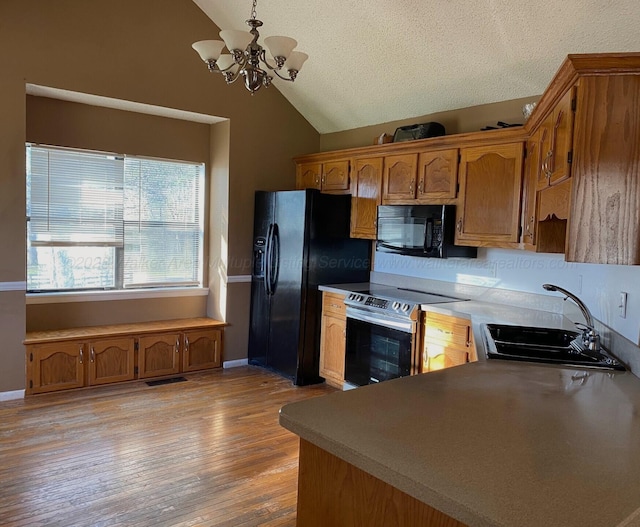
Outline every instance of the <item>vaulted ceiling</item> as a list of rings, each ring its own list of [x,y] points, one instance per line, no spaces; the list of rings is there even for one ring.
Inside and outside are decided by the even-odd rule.
[[[297,49],[310,55],[294,84],[275,79],[274,85],[320,133],[328,133],[487,103],[538,95],[542,93],[567,54],[628,51],[640,51],[640,5],[637,0],[341,0],[259,0],[256,17],[263,21],[260,43],[269,35],[287,35],[299,41]],[[250,17],[251,0],[193,0],[221,29],[248,29],[244,21]],[[194,35],[194,40],[217,39],[219,35]]]

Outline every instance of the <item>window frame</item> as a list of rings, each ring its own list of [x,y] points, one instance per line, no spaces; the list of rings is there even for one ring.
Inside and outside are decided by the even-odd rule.
[[[26,287],[27,304],[58,302],[108,300],[140,298],[199,296],[208,294],[208,287],[205,287],[207,260],[206,248],[208,244],[207,240],[208,192],[207,163],[200,161],[190,161],[131,154],[122,154],[104,151],[26,142],[25,153],[30,146],[52,150],[93,154],[123,158],[123,189],[125,185],[126,171],[125,167],[126,159],[166,162],[174,164],[184,164],[195,168],[197,181],[194,181],[198,198],[192,211],[195,217],[193,224],[196,228],[189,231],[196,235],[197,255],[196,281],[175,282],[167,281],[154,285],[153,280],[143,284],[133,284],[127,287],[125,283],[125,256],[126,238],[124,231],[127,225],[133,223],[124,219],[125,198],[123,193],[122,203],[123,211],[121,219],[123,242],[121,246],[114,246],[114,278],[112,287],[56,289],[28,289],[29,281],[27,276]],[[29,210],[31,203],[29,190],[27,190],[26,203],[27,210],[25,239],[27,253],[33,247],[98,247],[98,244],[88,243],[84,245],[76,243],[62,244],[54,242],[48,243],[40,241],[32,246],[29,233],[29,224],[31,217]],[[160,225],[171,225],[172,221],[155,221]],[[29,186],[29,171],[25,175],[25,185]]]

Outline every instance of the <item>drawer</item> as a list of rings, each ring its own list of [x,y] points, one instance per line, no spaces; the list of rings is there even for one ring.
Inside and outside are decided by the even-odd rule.
[[[323,296],[323,314],[330,313],[342,317],[346,317],[346,310],[345,306],[344,301],[346,295],[337,293],[329,292],[324,291]]]

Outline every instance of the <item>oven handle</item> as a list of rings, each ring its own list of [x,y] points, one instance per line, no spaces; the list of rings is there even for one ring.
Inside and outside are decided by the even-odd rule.
[[[353,319],[392,329],[398,330],[407,333],[415,333],[415,323],[411,322],[389,319],[370,314],[362,310],[347,307],[346,314],[347,319]]]

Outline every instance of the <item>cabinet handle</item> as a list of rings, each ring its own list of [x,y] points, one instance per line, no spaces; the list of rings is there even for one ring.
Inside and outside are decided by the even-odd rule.
[[[317,185],[321,184],[320,183],[320,177],[318,174],[315,179],[316,186]]]
[[[457,223],[457,229],[458,233],[462,233],[463,220],[464,219],[460,218]]]
[[[326,182],[326,174],[323,174],[321,180],[322,181],[322,185],[324,185]]]
[[[424,184],[423,180],[420,180],[418,188],[418,192],[419,194],[423,194],[424,192],[423,187],[424,189]]]
[[[179,339],[176,339],[175,348],[175,352],[178,353],[179,353]]]
[[[546,179],[550,179],[552,172],[551,163],[553,155],[553,151],[549,150],[546,156],[545,160],[543,164],[543,169],[545,173]]]
[[[415,180],[411,180],[409,187],[409,192],[412,194],[414,191]]]
[[[95,362],[95,351],[93,346],[91,346],[90,353],[90,362],[93,363]]]
[[[185,346],[185,351],[189,351],[189,340],[187,336],[185,334],[184,338]]]
[[[84,360],[83,346],[82,348],[82,345],[79,349],[79,354],[80,364],[83,364]]]
[[[341,309],[341,306],[337,304],[332,304],[334,303],[330,304],[329,303],[330,307],[331,307],[339,309]]]

